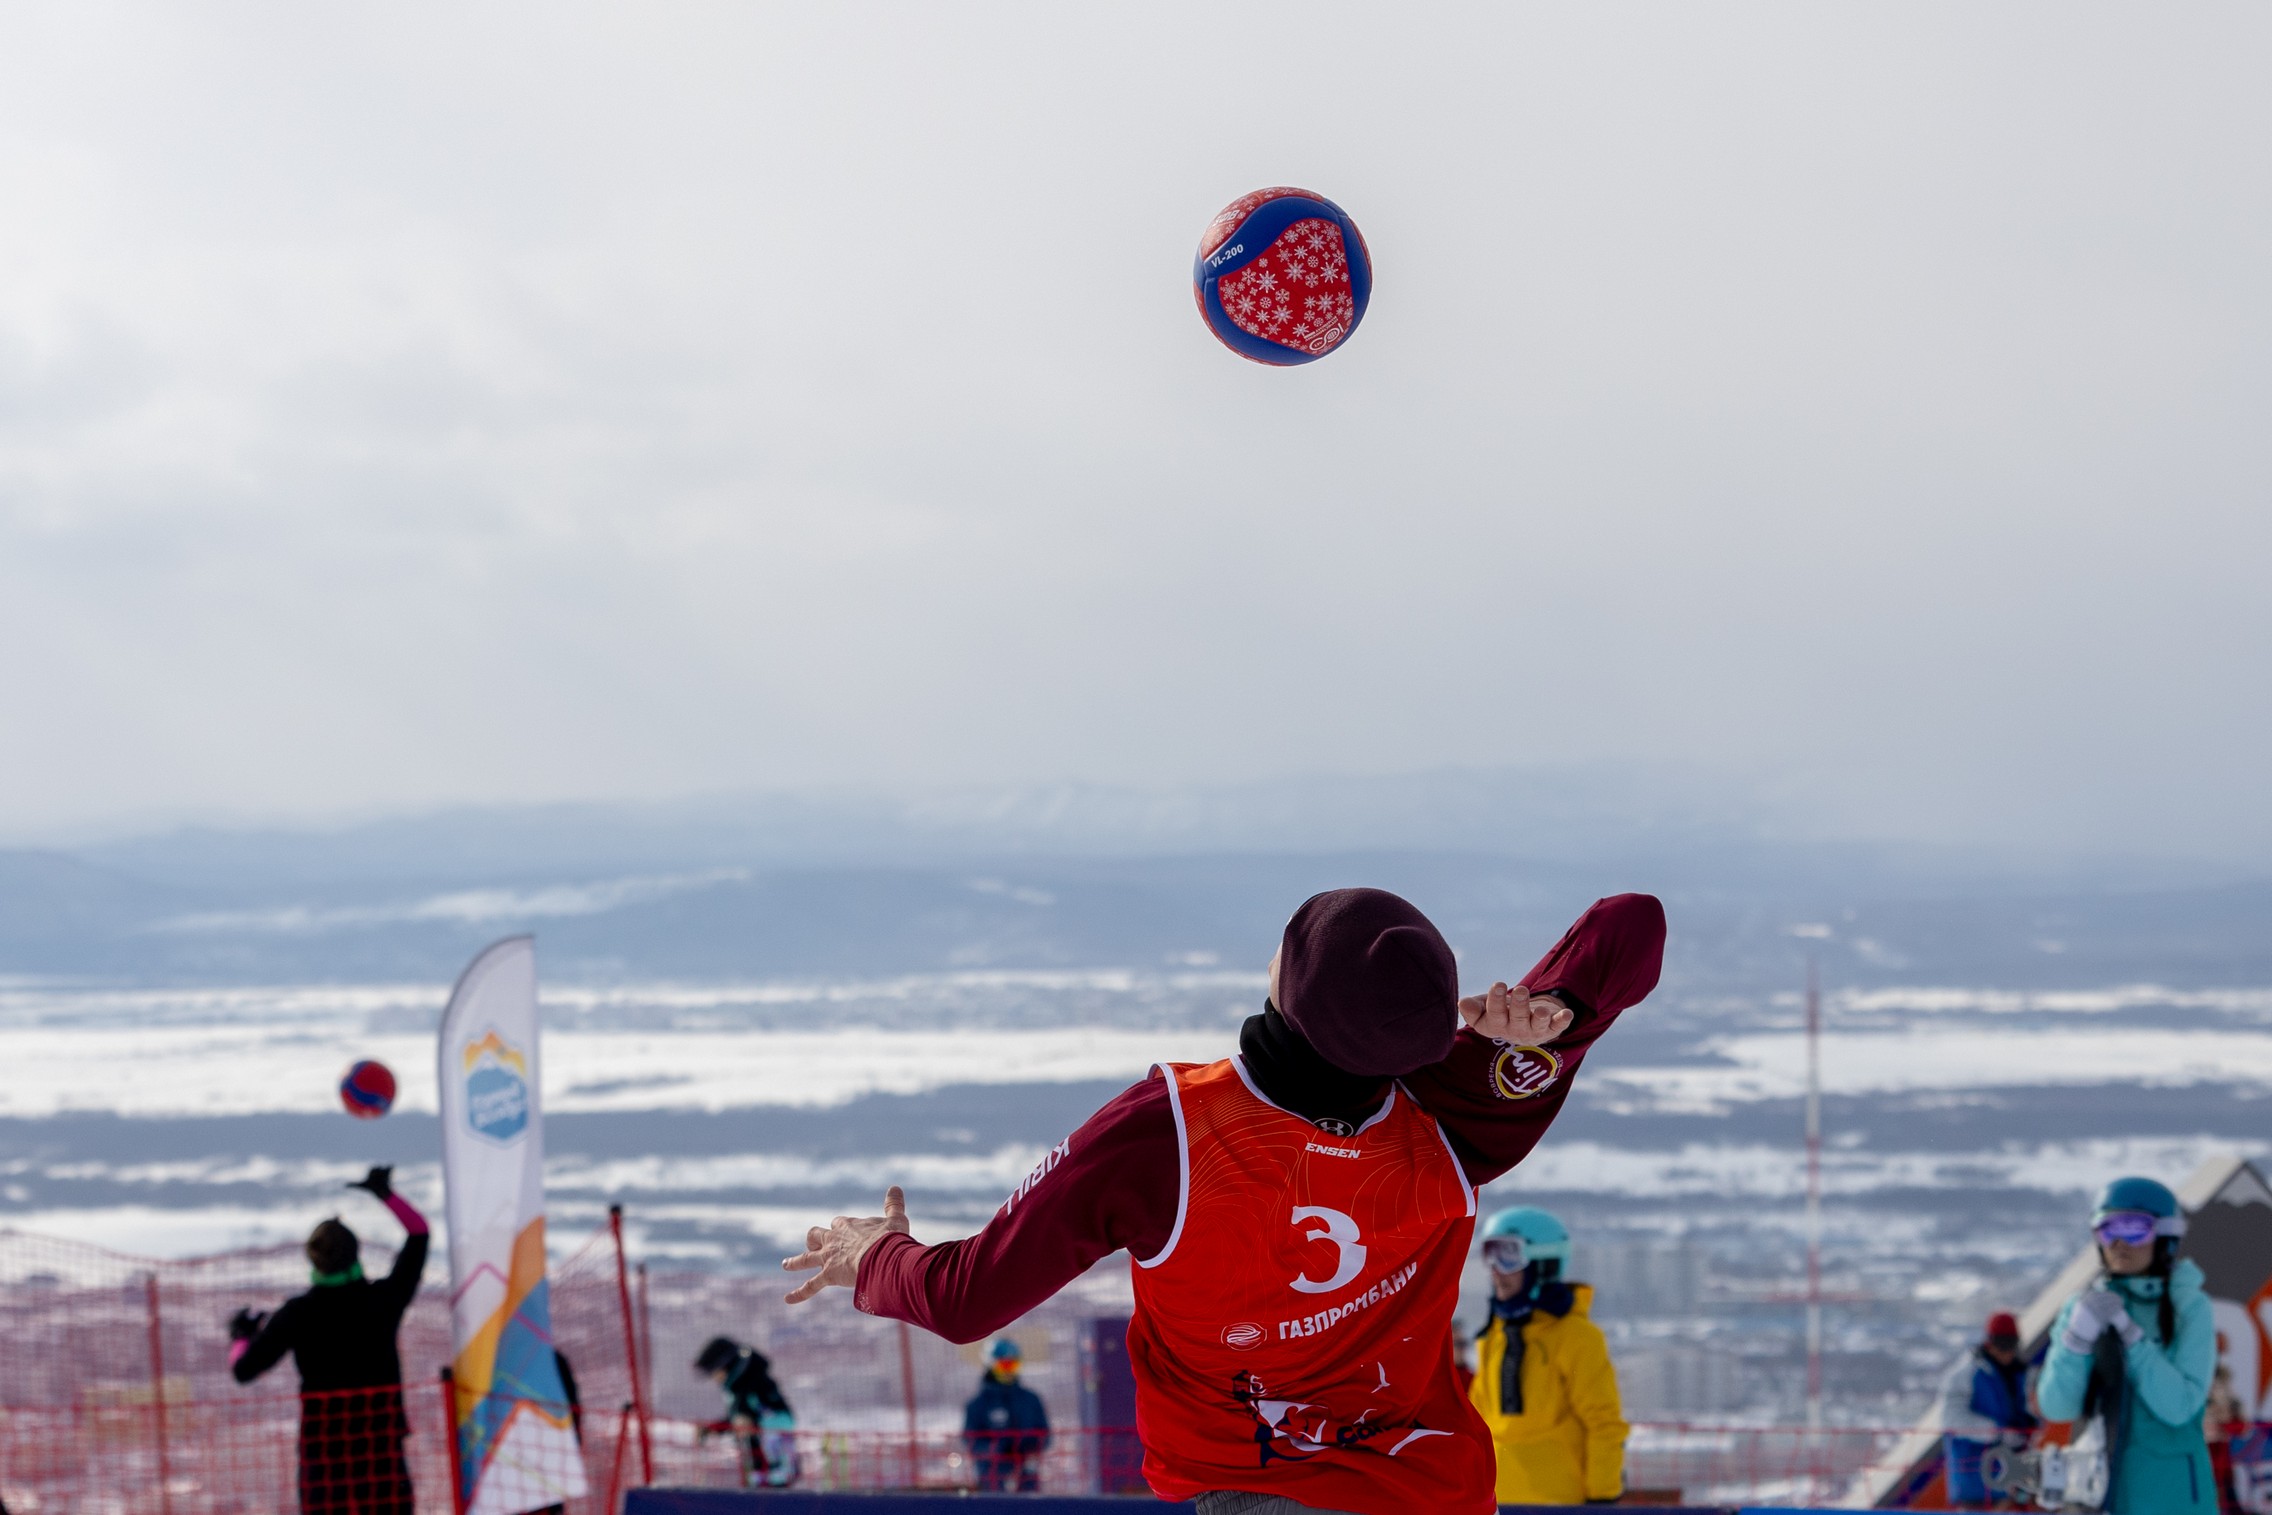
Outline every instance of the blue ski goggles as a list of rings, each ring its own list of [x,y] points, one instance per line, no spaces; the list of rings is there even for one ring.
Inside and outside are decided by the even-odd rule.
[[[1521,1272],[1528,1263],[1526,1244],[1521,1237],[1502,1237],[1486,1240],[1483,1244],[1483,1254],[1491,1269],[1496,1273],[1511,1274]]]
[[[2101,1217],[2093,1227],[2093,1234],[2101,1244],[2145,1245],[2153,1241],[2160,1229],[2157,1217],[2144,1212],[2130,1211],[2116,1211]]]

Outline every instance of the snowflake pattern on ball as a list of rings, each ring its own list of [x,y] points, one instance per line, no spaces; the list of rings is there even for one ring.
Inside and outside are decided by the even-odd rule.
[[[1221,307],[1242,330],[1284,346],[1318,356],[1328,352],[1349,333],[1356,315],[1343,236],[1337,224],[1319,217],[1293,222],[1261,256],[1218,283]]]

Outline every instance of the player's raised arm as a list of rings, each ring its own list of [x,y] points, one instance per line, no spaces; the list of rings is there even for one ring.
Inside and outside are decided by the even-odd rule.
[[[861,1262],[875,1242],[890,1234],[908,1235],[910,1231],[904,1192],[898,1185],[887,1187],[881,1216],[860,1218],[837,1215],[827,1227],[808,1228],[805,1253],[783,1260],[784,1270],[813,1274],[785,1297],[788,1304],[802,1303],[831,1286],[853,1287],[856,1283]]]
[[[1510,986],[1502,982],[1493,985],[1484,995],[1460,998],[1458,1008],[1464,1027],[1494,1042],[1542,1046],[1560,1038],[1572,1025],[1576,1014],[1565,1000],[1550,994],[1533,994],[1526,985]]]
[[[1655,987],[1660,974],[1666,927],[1662,904],[1650,894],[1622,894],[1595,902],[1513,990],[1503,985],[1460,1002],[1462,1024],[1449,1056],[1405,1078],[1406,1088],[1441,1122],[1471,1181],[1480,1186],[1505,1173],[1529,1154],[1558,1114],[1587,1048]]]
[[[977,1341],[1031,1310],[1100,1259],[1123,1247],[1143,1257],[1160,1250],[1174,1228],[1179,1195],[1179,1158],[1175,1128],[1165,1084],[1156,1073],[1115,1098],[1046,1156],[977,1235],[940,1245],[923,1246],[910,1235],[903,1192],[895,1186],[886,1195],[884,1215],[866,1218],[841,1217],[808,1231],[806,1252],[784,1261],[785,1270],[813,1274],[786,1297],[795,1304],[837,1285],[854,1288],[856,1307],[867,1313],[907,1321],[958,1342]]]

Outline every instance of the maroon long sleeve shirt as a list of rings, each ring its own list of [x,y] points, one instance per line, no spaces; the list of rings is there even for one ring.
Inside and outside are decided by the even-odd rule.
[[[860,1265],[854,1301],[863,1312],[908,1321],[957,1342],[976,1341],[1026,1313],[1116,1249],[1151,1257],[1165,1246],[1177,1219],[1180,1158],[1166,1087],[1157,1069],[1107,1104],[1044,1158],[977,1235],[927,1247],[902,1234],[885,1235],[871,1247]],[[1481,1186],[1509,1171],[1533,1149],[1562,1107],[1585,1050],[1658,982],[1665,931],[1663,906],[1652,896],[1628,894],[1597,901],[1522,981],[1535,994],[1558,994],[1577,1012],[1573,1025],[1550,1049],[1552,1062],[1504,1047],[1463,1027],[1447,1057],[1400,1080],[1410,1095],[1439,1122],[1471,1183]]]

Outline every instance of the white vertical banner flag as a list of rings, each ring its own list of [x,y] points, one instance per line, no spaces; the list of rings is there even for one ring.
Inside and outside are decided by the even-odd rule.
[[[588,1492],[583,1465],[553,1348],[546,1273],[538,1004],[533,939],[522,936],[499,941],[474,958],[454,988],[439,1033],[439,1088],[452,1292],[455,1416],[460,1478],[455,1507],[469,1515],[522,1515]]]

